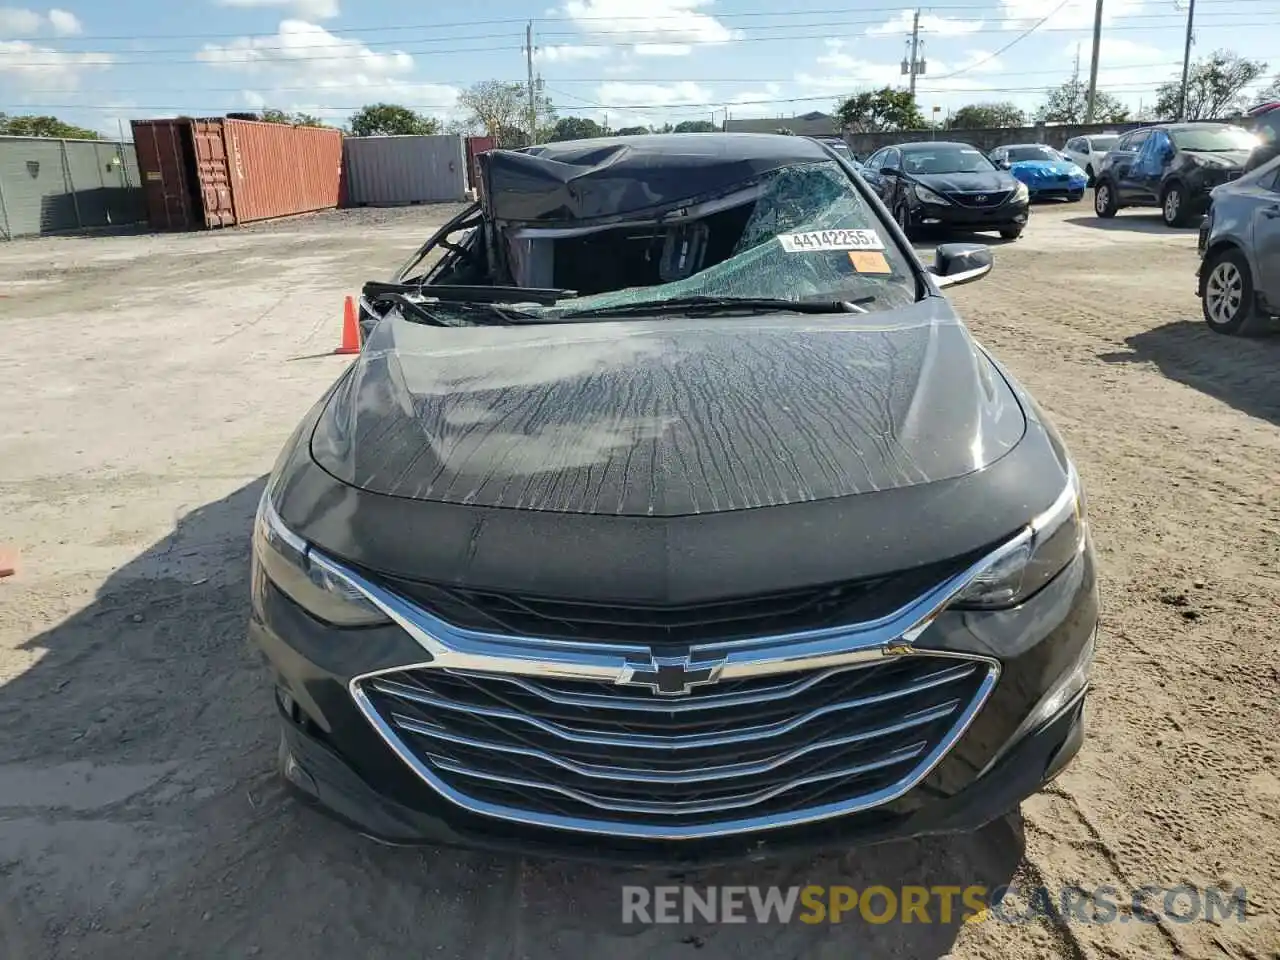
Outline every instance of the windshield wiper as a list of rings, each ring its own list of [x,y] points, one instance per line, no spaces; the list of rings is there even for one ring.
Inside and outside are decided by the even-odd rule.
[[[570,312],[554,319],[562,321],[583,320],[618,315],[657,314],[672,312],[705,315],[715,313],[748,312],[792,312],[806,314],[859,313],[861,305],[876,301],[874,294],[851,300],[812,300],[800,301],[777,298],[746,298],[703,296],[691,296],[615,305]]]
[[[458,285],[430,285],[369,282],[364,285],[364,293],[375,298],[385,293],[412,293],[448,302],[503,303],[534,303],[545,306],[555,305],[559,300],[577,297],[577,291],[555,288],[542,288],[510,286]]]
[[[395,290],[386,290],[373,297],[374,302],[388,302],[399,308],[402,316],[411,321],[446,327],[509,325],[538,320],[533,315],[490,303],[465,300],[454,301],[442,300],[435,303],[419,301]]]

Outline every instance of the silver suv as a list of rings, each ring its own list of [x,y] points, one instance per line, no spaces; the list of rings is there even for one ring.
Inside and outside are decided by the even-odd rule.
[[[1210,195],[1211,206],[1201,225],[1198,245],[1202,261],[1196,275],[1204,316],[1211,330],[1225,334],[1248,335],[1266,331],[1272,318],[1280,314],[1280,156],[1237,179],[1214,188]]]

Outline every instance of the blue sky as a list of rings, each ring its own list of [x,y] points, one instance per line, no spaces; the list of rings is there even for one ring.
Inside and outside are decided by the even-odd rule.
[[[269,105],[343,120],[362,104],[386,99],[449,119],[459,89],[482,79],[524,79],[524,21],[534,19],[538,71],[559,111],[607,119],[610,126],[730,116],[783,116],[831,108],[840,95],[875,86],[904,83],[900,71],[913,8],[888,0],[794,0],[782,5],[755,0],[479,0],[467,5],[426,4],[397,0],[59,0],[59,7],[0,5],[0,111],[49,113],[114,134],[118,118],[221,113]],[[1007,99],[1033,110],[1048,88],[1070,77],[1078,48],[1082,74],[1088,75],[1094,0],[945,0],[920,9],[926,73],[919,81],[919,100],[927,115],[936,104],[944,112],[970,102]],[[1106,0],[1099,85],[1135,107],[1153,100],[1156,85],[1178,74],[1182,53],[1186,0]],[[1197,0],[1196,54],[1223,47],[1270,62],[1269,77],[1280,71],[1280,0]],[[1048,14],[1048,20],[1022,40],[1017,37]]]

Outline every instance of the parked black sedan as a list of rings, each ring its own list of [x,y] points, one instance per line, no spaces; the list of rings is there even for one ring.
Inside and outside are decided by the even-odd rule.
[[[364,833],[397,843],[446,842],[563,856],[674,863],[765,857],[929,833],[971,830],[1008,812],[1065,768],[1080,747],[1098,614],[1096,573],[1079,476],[1060,437],[1025,390],[970,336],[941,289],[988,273],[992,255],[982,245],[942,244],[927,271],[858,173],[824,146],[801,136],[708,134],[607,138],[480,154],[481,200],[441,229],[390,283],[365,285],[362,308],[375,320],[361,353],[295,430],[268,482],[255,523],[250,634],[272,665],[287,782]]]
[[[1258,137],[1239,127],[1222,123],[1172,123],[1137,129],[1125,134],[1107,155],[1096,177],[1094,201],[1096,215],[1106,218],[1113,217],[1121,208],[1131,206],[1160,207],[1165,224],[1171,227],[1185,226],[1208,209],[1210,191],[1216,186],[1240,176],[1252,150],[1258,145]]]
[[[950,227],[976,231],[997,230],[1003,239],[1012,240],[1020,236],[1028,220],[1030,202],[1028,188],[1009,172],[999,169],[975,147],[964,143],[931,141],[886,147],[875,153],[864,163],[862,174],[878,193],[902,229],[909,233],[916,227]]]

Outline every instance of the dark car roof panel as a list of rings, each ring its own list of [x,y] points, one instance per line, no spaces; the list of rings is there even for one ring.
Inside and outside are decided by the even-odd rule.
[[[514,151],[496,150],[479,155],[486,213],[494,219],[529,223],[576,222],[655,214],[673,206],[722,194],[767,172],[795,164],[828,162],[832,159],[825,147],[806,137],[741,133],[692,133],[611,137],[552,143]]]

